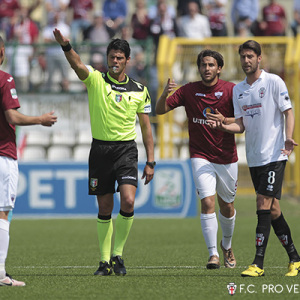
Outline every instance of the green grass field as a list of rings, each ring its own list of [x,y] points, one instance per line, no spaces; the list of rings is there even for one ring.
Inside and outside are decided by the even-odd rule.
[[[96,230],[96,219],[75,219],[29,220],[13,219],[11,226],[11,234],[10,247],[7,262],[7,271],[17,279],[26,281],[27,287],[0,287],[0,299],[150,299],[219,299],[230,296],[226,287],[231,281],[237,285],[236,298],[243,299],[299,299],[300,291],[300,276],[291,278],[285,277],[288,261],[287,256],[272,229],[265,260],[265,277],[257,278],[242,278],[239,273],[252,262],[255,250],[254,237],[256,222],[254,197],[240,197],[236,199],[237,218],[233,246],[238,265],[233,269],[206,270],[205,265],[208,258],[208,253],[202,236],[199,218],[183,219],[140,219],[136,218],[123,255],[127,268],[127,275],[122,278],[114,275],[106,277],[94,276],[93,272],[97,269],[99,257]],[[299,203],[282,199],[282,207],[291,228],[296,246],[300,251]]]

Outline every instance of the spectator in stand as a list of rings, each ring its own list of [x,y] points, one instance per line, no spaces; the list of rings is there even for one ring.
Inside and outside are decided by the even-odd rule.
[[[176,18],[169,15],[168,11],[168,7],[166,1],[162,1],[160,0],[158,1],[157,12],[157,16],[153,19],[151,20],[150,25],[150,33],[153,39],[155,47],[155,54],[156,52],[158,47],[159,37],[164,34],[171,38],[178,36],[178,28],[176,20]]]
[[[7,57],[10,67],[10,72],[14,77],[15,82],[17,89],[21,92],[27,92],[29,89],[30,63],[34,53],[34,49],[31,45],[37,41],[39,34],[39,30],[35,22],[29,16],[31,9],[26,7],[23,7],[18,11],[18,15],[13,19],[9,41],[17,42],[17,47],[7,47]]]
[[[54,24],[49,24],[44,28],[43,35],[44,42],[50,44],[46,49],[45,55],[46,57],[46,63],[48,74],[48,78],[45,86],[43,91],[53,91],[53,78],[56,71],[59,70],[61,74],[61,87],[62,91],[69,91],[69,77],[68,75],[69,65],[66,59],[61,53],[61,48],[55,41],[53,34],[54,28],[60,28],[60,30],[64,36],[69,37],[71,32],[70,26],[59,19],[59,13],[54,14]]]
[[[285,36],[286,22],[286,16],[284,8],[280,5],[278,4],[276,0],[269,0],[269,5],[265,6],[263,9],[263,20],[260,24],[260,30],[262,31],[262,35],[267,36]]]
[[[181,16],[178,20],[179,32],[180,36],[197,39],[201,39],[206,38],[211,36],[210,24],[208,18],[200,13],[199,11],[199,7],[196,2],[191,2],[189,3],[188,4],[188,15]]]
[[[133,29],[132,37],[137,40],[146,40],[149,35],[150,21],[150,17],[149,19],[147,9],[146,7],[145,0],[136,0],[136,5],[134,13],[132,14],[131,23],[132,31]]]
[[[94,8],[93,4],[93,0],[70,0],[69,7],[69,8],[73,9],[73,18],[71,24],[71,38],[74,44],[79,42],[80,34],[88,28],[91,24],[93,9]]]
[[[105,0],[103,6],[103,16],[109,33],[111,38],[113,38],[116,34],[122,27],[125,23],[125,20],[127,16],[127,4],[126,0]]]
[[[170,38],[174,38],[174,37],[178,36],[178,28],[175,15],[172,17],[169,13],[167,2],[163,0],[157,0],[157,14],[155,18],[151,20],[150,25],[150,34],[153,39],[155,50],[154,63],[150,70],[149,80],[148,86],[151,99],[157,99],[157,94],[158,84],[157,77],[156,56],[158,47],[159,39],[161,35],[166,35]],[[155,101],[152,101],[152,108],[151,112],[154,116],[155,110]]]
[[[226,15],[226,7],[229,1],[225,0],[202,0],[202,3],[206,12],[206,14],[209,18],[210,25],[212,36],[227,36]]]
[[[62,21],[67,22],[67,13],[68,7],[70,3],[70,0],[45,0],[45,7],[47,15],[47,24],[52,24],[54,21],[55,16],[58,12],[59,13],[59,17]]]
[[[234,25],[234,29],[235,35],[239,36],[244,37],[251,35],[251,28],[254,23],[257,19],[259,11],[259,4],[258,0],[233,0],[231,15],[232,21]]]
[[[172,18],[176,18],[176,11],[173,5],[169,5],[167,0],[157,0],[156,4],[154,4],[150,5],[148,11],[148,15],[151,20],[157,17],[158,15],[158,7],[160,4],[161,3],[165,3],[166,7],[167,5],[167,9],[168,15]]]
[[[131,46],[131,58],[126,67],[126,72],[128,76],[141,83],[144,84],[146,83],[146,68],[144,52],[142,46],[136,43],[135,42],[132,36],[132,27],[126,25],[122,27],[121,32],[121,36],[120,38],[127,41]]]
[[[298,27],[300,24],[300,0],[294,0],[293,10],[294,14],[294,19],[291,24],[291,28],[295,37],[297,36],[298,31]]]
[[[178,0],[177,3],[177,16],[180,17],[184,15],[188,15],[189,14],[188,9],[188,4],[191,2],[197,3],[199,11],[201,11],[202,7],[201,3],[204,1],[202,0],[200,4],[200,0]]]
[[[0,31],[3,31],[7,39],[10,35],[11,27],[11,22],[18,12],[18,11],[21,7],[21,6],[18,0],[0,0]]]
[[[108,71],[107,67],[104,60],[104,56],[100,53],[95,53],[91,56],[91,60],[90,63],[92,67],[100,72],[105,73]]]
[[[100,44],[98,43],[104,44],[108,43],[110,41],[110,37],[104,22],[101,12],[95,12],[94,16],[93,23],[85,32],[84,34],[85,40],[87,40],[94,44]],[[98,53],[100,53],[105,56],[107,45],[97,46],[92,44],[91,49],[91,54]]]
[[[29,7],[28,15],[29,15],[31,19],[37,26],[40,31],[44,22],[44,6],[42,5],[43,1],[44,0],[27,0],[25,5],[23,6]],[[21,3],[24,3],[22,0]]]

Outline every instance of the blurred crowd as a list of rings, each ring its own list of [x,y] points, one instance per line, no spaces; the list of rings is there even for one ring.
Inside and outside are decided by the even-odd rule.
[[[0,32],[10,46],[7,49],[7,64],[8,70],[15,78],[17,89],[21,92],[36,90],[34,82],[38,82],[38,90],[44,92],[53,91],[56,72],[60,75],[59,90],[65,92],[70,91],[69,67],[60,47],[55,43],[52,31],[55,27],[59,28],[65,36],[69,37],[74,48],[79,50],[82,45],[89,45],[88,52],[89,63],[102,72],[106,71],[106,62],[105,56],[106,46],[111,38],[118,37],[128,40],[132,47],[132,61],[127,71],[128,75],[141,82],[149,85],[150,92],[155,93],[157,83],[154,78],[155,66],[155,58],[160,36],[164,34],[172,38],[178,36],[196,39],[219,36],[228,36],[227,20],[231,20],[234,36],[285,36],[289,28],[296,37],[300,19],[300,0],[294,0],[292,22],[288,25],[285,8],[275,0],[270,0],[265,7],[260,7],[259,0],[180,0],[176,1],[158,0],[135,0],[134,5],[129,7],[129,1],[123,0],[103,0],[100,8],[96,0],[0,0]],[[153,48],[151,59],[146,59],[146,45],[150,42]],[[147,82],[147,78],[152,78],[151,82]],[[229,10],[231,16],[226,16]],[[37,47],[38,43],[44,47]]]

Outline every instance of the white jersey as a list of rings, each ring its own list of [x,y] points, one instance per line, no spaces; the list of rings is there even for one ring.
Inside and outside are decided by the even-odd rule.
[[[284,149],[285,136],[284,133],[284,116],[283,112],[292,107],[287,88],[283,80],[277,75],[268,73],[262,70],[260,77],[250,86],[245,80],[236,85],[233,89],[233,99],[235,118],[237,119],[243,117],[243,123],[245,127],[246,151],[248,166],[251,167],[262,166],[275,161],[287,160],[288,156],[281,154],[281,149]]]

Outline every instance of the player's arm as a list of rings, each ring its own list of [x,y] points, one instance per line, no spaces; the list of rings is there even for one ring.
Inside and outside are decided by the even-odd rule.
[[[171,92],[175,89],[177,85],[174,81],[175,80],[170,81],[170,77],[161,95],[156,104],[156,106],[155,110],[158,115],[164,114],[170,111],[172,109],[167,105],[166,100],[170,92]]]
[[[293,140],[293,136],[295,121],[293,112],[291,108],[285,111],[284,110],[285,120],[285,128],[286,136],[285,145],[285,149],[282,149],[282,152],[285,154],[289,156],[292,152],[295,146],[299,145]]]
[[[236,121],[230,124],[224,124],[222,121],[218,120],[217,121],[213,120],[211,120],[208,116],[208,121],[207,119],[208,125],[212,128],[217,129],[230,133],[234,134],[237,133],[243,133],[245,129],[243,122],[243,118],[242,117],[234,120]]]
[[[5,115],[7,122],[8,122],[12,125],[24,126],[29,125],[39,125],[51,127],[55,122],[57,122],[57,118],[54,114],[54,111],[38,116],[28,116],[23,114],[19,112],[15,109],[9,109],[5,111]]]
[[[72,48],[68,51],[68,47],[72,47],[70,45],[70,40],[63,36],[59,29],[55,28],[53,32],[54,35],[56,40],[61,46],[66,47],[67,47],[67,51],[63,51],[70,65],[77,75],[80,80],[84,80],[88,77],[89,71],[87,67],[85,65],[81,60],[79,55]]]
[[[146,151],[147,161],[149,162],[153,162],[154,160],[154,145],[151,126],[150,121],[148,114],[142,113],[138,113],[139,123],[140,123],[143,142]],[[145,180],[145,184],[148,184],[153,178],[154,173],[154,169],[147,165],[146,164],[143,173],[142,179],[146,178]]]
[[[217,108],[215,111],[215,113],[207,113],[208,120],[209,119],[217,122],[218,121],[219,121],[226,125],[230,124],[235,122],[235,118],[233,117],[226,117],[219,112]]]

